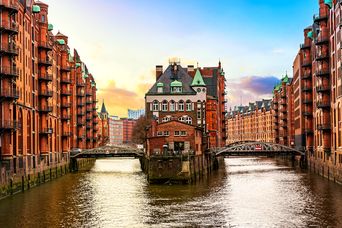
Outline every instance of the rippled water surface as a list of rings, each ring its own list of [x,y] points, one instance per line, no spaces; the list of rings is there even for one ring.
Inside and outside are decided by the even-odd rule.
[[[140,169],[139,161],[132,159],[119,159],[97,160],[92,170],[88,172],[70,174],[61,178],[28,191],[0,201],[0,227],[132,227],[203,226],[252,227],[342,227],[342,187],[317,176],[301,172],[271,159],[263,158],[233,158],[225,160],[225,167],[205,180],[192,185],[149,185]]]

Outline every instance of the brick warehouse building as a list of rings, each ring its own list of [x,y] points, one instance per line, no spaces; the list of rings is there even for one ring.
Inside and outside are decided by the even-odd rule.
[[[70,149],[75,147],[82,148],[90,148],[95,147],[101,143],[97,140],[98,122],[96,107],[96,83],[84,64],[75,50],[73,56],[68,46],[68,37],[60,33],[52,34],[53,26],[48,23],[48,5],[41,2],[33,2],[24,6],[25,1],[1,0],[0,5],[1,16],[0,31],[1,40],[0,51],[1,64],[0,71],[0,84],[1,88],[0,99],[0,161],[0,177],[4,179],[5,173],[27,174],[50,167],[56,167],[68,162]]]
[[[300,49],[293,62],[293,79],[284,76],[280,84],[276,85],[272,102],[272,108],[274,112],[274,126],[275,142],[306,151],[309,168],[316,173],[337,182],[342,183],[342,108],[342,67],[341,63],[342,41],[341,36],[342,22],[342,1],[332,0],[319,0],[319,14],[314,15],[312,25],[304,29],[304,42],[300,45]]]
[[[151,127],[148,132],[147,147],[147,154],[149,155],[161,153],[166,145],[168,150],[177,152],[186,151],[193,151],[197,154],[202,154],[203,150],[208,147],[212,148],[217,147],[224,146],[226,137],[225,130],[225,78],[220,62],[218,67],[203,68],[199,68],[195,70],[193,66],[188,66],[188,68],[184,68],[177,63],[171,63],[163,73],[163,66],[156,66],[156,82],[149,91],[145,94],[146,114],[149,118],[154,120]]]
[[[227,119],[227,144],[229,144],[240,141],[255,141],[270,142],[274,142],[275,136],[274,138],[273,110],[271,104],[271,99],[267,100],[263,99],[262,101],[258,101],[251,103],[247,106],[236,106],[228,112]]]
[[[341,55],[342,40],[341,35],[342,2],[335,0],[319,0],[319,14],[313,16],[313,24],[304,30],[304,43],[301,45],[299,54],[301,63],[300,74],[303,87],[302,92],[304,99],[303,98],[304,115],[302,115],[304,126],[305,138],[304,145],[307,152],[309,167],[315,172],[332,180],[342,183],[342,127],[341,122],[342,116],[341,111],[342,101],[341,97],[342,93],[342,78]]]

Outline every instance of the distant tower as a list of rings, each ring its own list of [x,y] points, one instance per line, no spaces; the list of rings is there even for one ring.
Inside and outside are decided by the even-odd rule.
[[[107,111],[103,100],[102,106],[101,108],[101,112],[99,113],[102,124],[102,130],[101,128],[102,136],[102,142],[100,142],[101,147],[102,146],[106,144],[109,140],[109,115]]]

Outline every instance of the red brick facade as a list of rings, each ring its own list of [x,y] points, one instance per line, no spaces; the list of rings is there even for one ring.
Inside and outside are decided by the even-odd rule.
[[[96,86],[94,79],[89,73],[76,52],[71,53],[68,44],[68,37],[60,33],[55,35],[51,32],[53,28],[48,22],[48,5],[39,1],[24,6],[19,0],[0,0],[1,10],[1,30],[0,35],[1,39],[0,88],[0,171],[6,170],[10,172],[18,173],[23,172],[28,173],[33,172],[35,168],[53,167],[68,162],[70,149],[75,147],[84,148],[92,148],[98,145],[97,135]]]

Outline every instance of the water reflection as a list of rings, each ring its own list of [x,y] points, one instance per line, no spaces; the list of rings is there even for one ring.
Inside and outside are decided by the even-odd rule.
[[[342,187],[327,181],[320,177],[302,172],[275,160],[264,158],[234,158],[225,160],[226,166],[213,175],[192,185],[149,185],[144,175],[141,171],[139,161],[132,159],[118,159],[98,160],[91,171],[69,175],[26,192],[0,201],[0,227],[137,227],[150,226],[154,227],[169,226],[214,226],[251,227],[305,227],[310,226],[327,227],[342,227]]]

